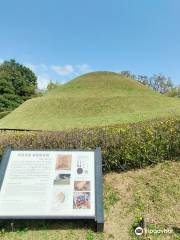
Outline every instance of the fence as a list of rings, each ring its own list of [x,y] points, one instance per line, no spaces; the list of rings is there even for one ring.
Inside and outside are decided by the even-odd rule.
[[[40,132],[44,131],[42,130],[27,129],[20,129],[14,128],[16,129],[8,128],[0,128],[0,132],[4,132],[9,131],[15,132],[19,131],[24,132],[22,131],[27,132],[25,131],[33,132],[31,131]]]

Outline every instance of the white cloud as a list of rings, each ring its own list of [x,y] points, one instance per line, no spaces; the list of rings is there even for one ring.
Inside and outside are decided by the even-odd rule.
[[[80,64],[82,65],[78,65],[76,66],[79,74],[82,74],[92,71],[89,65],[87,64]]]
[[[5,61],[2,59],[0,59],[0,65]]]
[[[50,69],[49,68],[47,65],[43,64],[37,64],[37,65],[29,63],[25,63],[27,64],[23,64],[30,69],[35,72],[46,72]]]
[[[46,89],[47,86],[50,81],[50,80],[54,80],[54,82],[60,82],[63,84],[77,76],[84,74],[88,72],[92,71],[89,65],[84,63],[84,64],[75,65],[67,64],[63,66],[59,65],[52,65],[50,66],[42,63],[40,64],[36,64],[26,63],[25,66],[26,66],[32,70],[36,75],[37,76],[38,88],[42,90],[42,89]]]
[[[74,67],[71,65],[60,66],[58,65],[54,65],[50,67],[52,68],[51,69],[59,75],[63,76],[68,75],[74,72]]]
[[[36,71],[37,67],[37,66],[33,64],[27,63],[28,64],[23,64],[34,72]]]
[[[51,79],[50,74],[49,76],[48,66],[44,64],[37,64],[37,65],[29,63],[25,63],[27,64],[23,64],[30,69],[36,74],[37,78],[38,88],[41,90],[47,89],[46,88]]]
[[[46,89],[48,84],[49,84],[49,83],[51,79],[49,75],[43,74],[45,75],[39,75],[37,76],[38,88],[42,90]]]

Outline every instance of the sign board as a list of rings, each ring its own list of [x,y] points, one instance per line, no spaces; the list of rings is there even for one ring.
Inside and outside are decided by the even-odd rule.
[[[97,230],[102,232],[104,223],[103,208],[102,183],[102,161],[100,147],[93,151],[69,150],[15,150],[7,147],[4,152],[0,168],[0,219],[94,219],[97,224]]]

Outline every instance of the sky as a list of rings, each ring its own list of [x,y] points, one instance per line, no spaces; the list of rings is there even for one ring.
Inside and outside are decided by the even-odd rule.
[[[20,63],[24,64],[33,70],[36,74],[38,78],[38,85],[41,89],[45,88],[50,80],[55,82],[64,83],[77,76],[88,72],[105,70],[119,72],[123,70],[128,70],[135,74],[139,74],[151,76],[160,73],[170,77],[176,85],[180,84],[180,0],[2,0],[0,3],[0,62],[13,58]]]

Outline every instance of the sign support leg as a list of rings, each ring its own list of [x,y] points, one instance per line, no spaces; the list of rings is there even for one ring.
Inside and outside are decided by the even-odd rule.
[[[104,219],[103,202],[103,184],[102,167],[102,161],[101,152],[101,148],[96,148],[95,153],[95,161],[96,159],[95,166],[95,189],[96,207],[96,216],[97,232],[103,232],[104,228]]]

